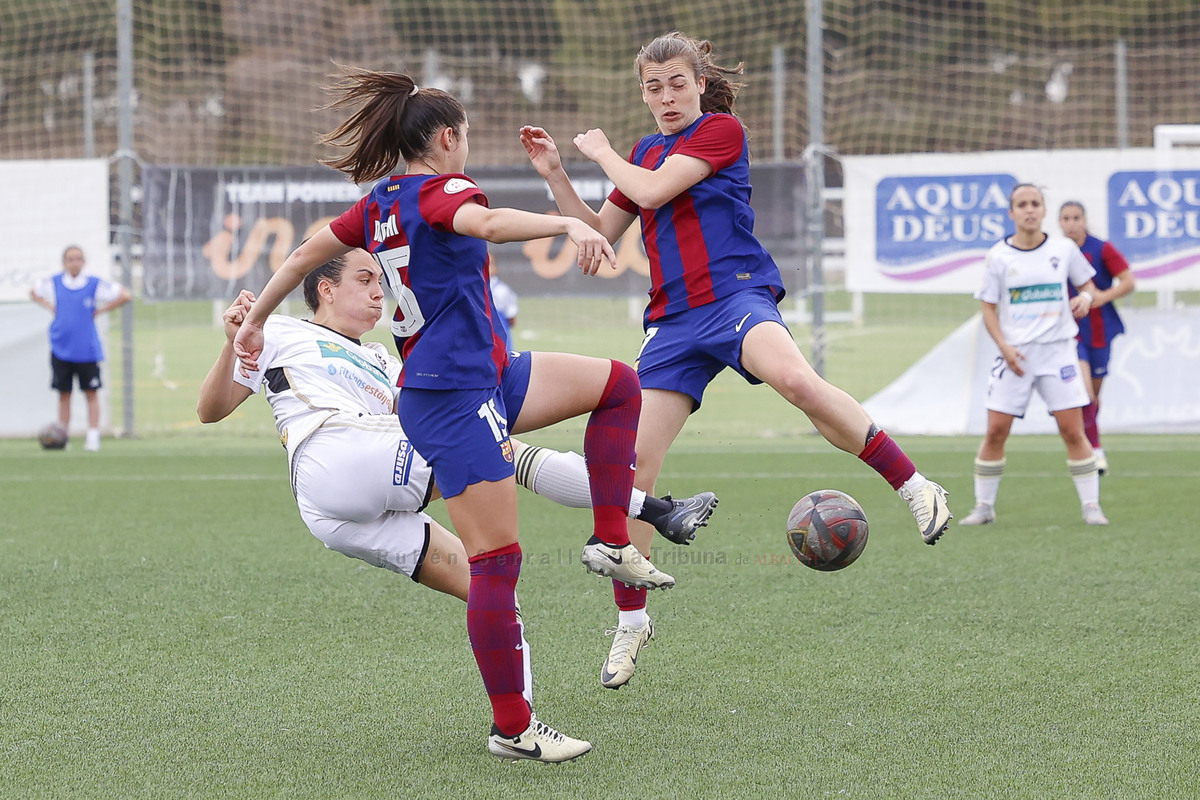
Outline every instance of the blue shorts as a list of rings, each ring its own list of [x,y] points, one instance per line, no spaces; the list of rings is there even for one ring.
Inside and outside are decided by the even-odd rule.
[[[726,367],[732,368],[752,384],[761,384],[761,380],[749,373],[741,366],[740,356],[744,335],[757,324],[769,321],[784,326],[775,297],[769,287],[754,287],[701,306],[666,316],[647,325],[645,335],[635,365],[643,389],[656,389],[680,392],[693,398],[693,412],[700,407],[705,387]]]
[[[507,418],[510,423],[517,421],[526,398],[529,384],[532,358],[531,353],[527,351],[510,351],[509,356],[509,362],[501,376],[500,390],[503,398]]]
[[[1090,347],[1078,340],[1077,344],[1078,360],[1089,364],[1093,378],[1102,378],[1107,376],[1111,352],[1111,344],[1101,347]]]
[[[509,437],[507,415],[500,387],[486,389],[444,390],[405,388],[400,392],[398,411],[406,432],[414,447],[431,466],[436,484],[444,497],[453,497],[462,493],[467,486],[484,481],[498,481],[514,475],[513,452]]]

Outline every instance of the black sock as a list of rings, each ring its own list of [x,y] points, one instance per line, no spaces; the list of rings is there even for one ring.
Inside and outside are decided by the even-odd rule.
[[[645,498],[641,512],[637,515],[636,519],[647,522],[658,527],[659,523],[673,510],[674,504],[669,500],[651,496],[647,494]]]

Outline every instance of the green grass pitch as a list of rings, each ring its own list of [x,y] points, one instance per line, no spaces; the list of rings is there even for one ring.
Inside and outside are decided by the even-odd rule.
[[[643,654],[632,685],[616,693],[599,687],[598,672],[615,615],[607,582],[586,574],[577,561],[588,515],[523,494],[521,507],[526,565],[520,586],[534,658],[536,706],[546,720],[597,745],[594,753],[571,765],[502,764],[484,751],[489,712],[466,640],[462,603],[323,549],[302,527],[283,476],[283,453],[269,438],[216,437],[107,442],[100,454],[40,452],[32,441],[0,442],[0,629],[3,641],[0,797],[113,797],[621,797],[632,792],[645,797],[1186,797],[1200,788],[1197,609],[1200,605],[1196,437],[1109,437],[1113,474],[1103,480],[1108,529],[1082,525],[1058,441],[1040,437],[1014,440],[995,526],[952,530],[933,549],[922,544],[902,503],[867,469],[814,436],[708,445],[684,440],[667,463],[662,489],[718,491],[723,502],[692,548],[664,545],[657,558],[680,585],[651,599],[659,637]],[[793,562],[783,538],[785,514],[799,495],[828,486],[858,497],[871,519],[870,541],[860,561],[840,573],[816,573]],[[973,439],[914,439],[903,442],[925,472],[944,479],[960,516],[970,507]]]
[[[1057,437],[1012,439],[995,526],[953,528],[935,548],[922,544],[906,508],[870,470],[817,437],[803,418],[765,388],[751,389],[727,372],[715,382],[666,463],[659,491],[717,491],[722,505],[692,547],[661,546],[656,559],[680,584],[651,598],[658,639],[642,653],[633,683],[616,693],[599,687],[598,672],[616,615],[608,582],[586,574],[577,561],[589,515],[521,494],[524,571],[519,588],[533,651],[537,711],[548,722],[596,744],[595,752],[570,765],[504,764],[485,752],[490,713],[467,642],[463,604],[324,549],[299,522],[265,403],[255,399],[218,426],[200,427],[192,410],[197,387],[220,343],[207,304],[140,307],[136,370],[141,439],[106,440],[101,453],[42,452],[31,439],[0,442],[0,800],[38,798],[825,798],[1179,798],[1200,796],[1200,531],[1198,436],[1107,436],[1112,474],[1102,480],[1107,529],[1083,525]],[[843,572],[817,573],[795,563],[783,538],[787,512],[801,495],[824,487],[847,491],[866,508],[872,531],[863,557]],[[948,316],[939,326],[888,322],[830,331],[830,378],[859,398],[868,396],[958,323]],[[534,301],[522,305],[521,346],[633,357],[639,336],[622,303],[552,309],[571,326],[551,325]],[[974,439],[900,437],[922,471],[943,482],[960,517],[971,509]],[[576,421],[526,439],[578,450],[582,429]],[[106,374],[120,375],[117,353]]]

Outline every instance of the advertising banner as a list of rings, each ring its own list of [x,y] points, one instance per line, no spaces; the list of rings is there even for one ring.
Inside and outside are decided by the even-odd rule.
[[[1130,263],[1140,289],[1200,290],[1200,149],[1172,151],[1166,159],[1151,149],[1120,150],[990,152],[971,154],[927,154],[844,157],[845,195],[846,289],[859,292],[912,293],[973,293],[978,285],[987,250],[1015,229],[1007,214],[1009,193],[1017,183],[1032,183],[1043,189],[1048,207],[1043,230],[1060,236],[1057,220],[1060,205],[1070,199],[1084,204],[1091,234],[1111,241]]]
[[[148,299],[230,299],[240,288],[260,289],[292,249],[358,200],[366,192],[328,168],[220,168],[148,166],[143,170],[145,235],[144,292]],[[595,277],[582,276],[575,266],[575,247],[564,237],[490,246],[495,271],[520,294],[557,294],[644,295],[650,286],[649,265],[640,238],[640,226],[635,222],[616,245],[617,269],[604,269]],[[752,171],[757,233],[776,259],[791,291],[802,283],[804,218],[802,166],[787,163],[756,166]],[[556,213],[555,202],[544,181],[528,167],[472,170],[472,175],[493,207],[513,207],[540,213]],[[595,165],[571,165],[572,180],[585,202],[598,210],[613,186]]]

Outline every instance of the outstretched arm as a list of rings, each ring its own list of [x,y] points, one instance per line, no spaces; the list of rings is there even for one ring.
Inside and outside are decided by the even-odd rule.
[[[562,165],[559,153],[552,137],[542,128],[534,126],[524,126],[521,130],[521,140],[536,170],[546,180],[561,213],[581,220],[605,235],[609,242],[615,244],[636,217],[606,201],[598,214],[582,200]]]
[[[262,328],[267,318],[291,292],[297,288],[308,274],[326,262],[353,249],[339,241],[330,227],[326,225],[292,252],[268,282],[246,315],[233,342],[233,352],[243,363],[243,375],[248,370],[258,370],[257,358],[263,350]]]
[[[656,209],[666,204],[685,191],[713,174],[713,166],[706,161],[692,156],[679,154],[668,156],[657,169],[649,170],[631,163],[617,153],[602,130],[593,129],[575,137],[574,144],[581,154],[598,164],[622,193],[641,208]]]
[[[498,243],[544,238],[565,234],[579,247],[577,262],[579,267],[585,274],[594,275],[605,259],[615,269],[616,257],[608,239],[578,218],[535,213],[511,208],[490,208],[468,200],[454,213],[453,226],[456,233]]]
[[[222,315],[226,340],[217,359],[202,383],[197,406],[197,414],[203,423],[217,422],[225,418],[252,394],[252,390],[232,379],[236,360],[233,349],[233,341],[254,301],[254,295],[243,289],[231,306]]]

